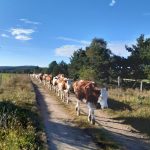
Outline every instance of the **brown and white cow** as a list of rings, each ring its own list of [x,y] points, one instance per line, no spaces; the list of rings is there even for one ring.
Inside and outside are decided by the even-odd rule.
[[[45,76],[45,86],[46,84],[51,91],[52,89],[52,79],[53,79],[51,74],[47,74],[49,75]]]
[[[63,78],[59,78],[57,82],[58,86],[57,84],[58,88],[58,96],[60,96],[62,100],[66,101],[64,100],[67,99],[67,103],[69,103],[69,96],[70,90],[72,86],[72,81],[74,80],[66,78],[65,78],[61,77]]]
[[[49,75],[47,74],[43,74],[42,79],[43,84],[46,85],[46,77]]]
[[[60,79],[64,79],[64,74],[58,74],[57,76],[53,77],[52,83],[53,87],[53,89],[57,94],[58,92],[58,82]]]
[[[97,102],[100,96],[100,90],[94,82],[90,81],[82,80],[78,80],[80,81],[75,81],[73,85],[74,92],[76,96],[77,100],[76,108],[77,114],[78,115],[80,115],[80,102],[84,99],[85,99],[88,106],[89,111],[88,120],[89,121],[93,124],[95,124],[94,108],[95,110],[97,103]]]
[[[43,77],[43,73],[38,73],[40,74],[36,74],[36,79],[41,83],[42,83]]]
[[[57,92],[57,83],[58,77],[56,75],[54,78],[53,76],[52,85],[52,89],[55,91],[53,92]]]

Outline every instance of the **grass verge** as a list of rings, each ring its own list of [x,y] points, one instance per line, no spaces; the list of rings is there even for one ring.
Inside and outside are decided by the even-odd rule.
[[[33,150],[41,150],[46,149],[45,142],[45,135],[43,129],[43,127],[39,118],[39,113],[36,106],[35,95],[34,91],[31,84],[29,77],[26,75],[7,74],[3,74],[1,75],[0,96],[0,150],[9,150],[11,149],[16,150],[20,149]]]
[[[149,126],[150,122],[150,91],[145,91],[141,92],[137,89],[133,90],[134,89],[109,89],[109,101],[108,99],[109,109],[106,111],[110,114],[114,116],[114,119],[120,120],[118,119],[124,120],[124,123],[132,126],[133,128],[150,137],[150,130]]]

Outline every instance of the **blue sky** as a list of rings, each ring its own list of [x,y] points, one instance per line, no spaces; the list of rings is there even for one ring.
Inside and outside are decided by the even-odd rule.
[[[103,38],[108,42],[108,46],[112,51],[114,53],[126,57],[129,55],[124,47],[125,44],[132,45],[141,34],[145,34],[148,38],[150,34],[149,26],[150,28],[150,0],[0,0],[0,66],[7,66],[30,65],[47,66],[51,61],[55,60],[59,63],[62,59],[68,63],[71,55],[75,49],[87,47],[94,37]]]

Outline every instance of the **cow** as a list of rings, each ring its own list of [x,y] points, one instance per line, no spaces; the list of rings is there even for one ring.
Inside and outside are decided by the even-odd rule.
[[[100,104],[102,109],[107,108],[108,108],[108,102],[107,104],[108,94],[108,90],[105,85],[101,88],[101,92],[98,102]]]
[[[53,89],[57,94],[58,90],[58,80],[62,79],[63,77],[64,79],[64,74],[58,74],[57,76],[53,77],[52,83],[53,87]]]
[[[65,84],[65,82],[64,77],[60,77],[62,78],[58,78],[57,83],[57,88],[58,92],[57,90],[58,94],[57,92],[58,96],[60,96],[63,101],[64,96]]]
[[[56,75],[54,78],[53,76],[52,85],[53,88],[52,88],[56,93],[57,91],[57,83],[58,77]]]
[[[67,103],[69,103],[69,96],[70,90],[72,86],[72,81],[74,80],[67,78],[63,78],[63,77],[57,80],[59,81],[57,81],[58,87],[58,96],[60,96],[62,100],[66,101],[65,100],[65,97],[67,99]]]
[[[42,83],[43,73],[38,73],[40,74],[36,74],[35,77],[40,83]]]
[[[88,118],[88,122],[89,121],[93,124],[95,124],[95,121],[94,110],[97,104],[97,102],[100,96],[100,90],[97,86],[95,82],[83,80],[78,80],[80,81],[75,81],[73,84],[73,88],[75,95],[77,99],[77,103],[75,107],[78,117],[80,114],[80,102],[84,99],[85,99],[89,110]]]
[[[45,86],[46,84],[51,91],[52,89],[52,75],[51,74],[47,74],[49,75],[45,76]]]
[[[67,100],[67,103],[69,103],[69,99],[70,91],[72,87],[73,81],[73,79],[66,78],[65,80],[65,84],[64,95],[65,96],[64,99],[66,96]]]
[[[47,74],[43,74],[42,79],[43,84],[46,85],[46,77],[49,75]]]
[[[34,79],[36,76],[36,74],[34,73],[29,75],[31,76],[30,77]]]

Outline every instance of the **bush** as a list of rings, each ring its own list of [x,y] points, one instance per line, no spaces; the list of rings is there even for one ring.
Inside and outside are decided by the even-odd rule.
[[[79,72],[80,78],[80,79],[89,80],[95,81],[96,79],[96,74],[95,70],[91,68],[84,67],[82,68],[81,68]]]

